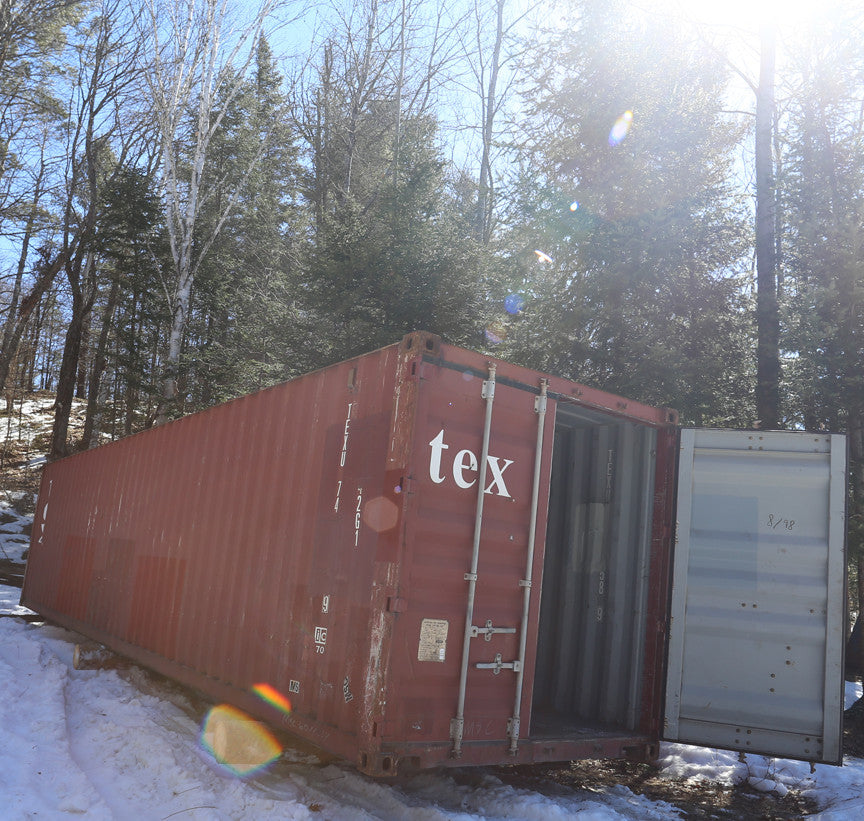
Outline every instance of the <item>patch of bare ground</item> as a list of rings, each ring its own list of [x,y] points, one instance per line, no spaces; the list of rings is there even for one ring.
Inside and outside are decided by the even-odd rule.
[[[35,507],[35,496],[38,492],[41,478],[41,469],[37,468],[27,467],[25,461],[26,455],[23,448],[19,447],[14,443],[0,446],[0,490],[7,491],[7,498],[14,501],[14,508],[23,515],[33,514]]]
[[[764,819],[773,821],[800,818],[818,811],[815,802],[790,789],[784,797],[757,791],[749,787],[746,782],[732,786],[715,783],[699,779],[676,779],[661,775],[654,766],[619,760],[586,760],[557,765],[540,765],[496,769],[496,774],[509,784],[546,793],[562,788],[596,792],[602,788],[623,785],[638,795],[642,795],[654,801],[664,801],[674,807],[681,819]]]
[[[844,732],[843,749],[845,755],[864,758],[864,698],[860,698],[844,712]]]

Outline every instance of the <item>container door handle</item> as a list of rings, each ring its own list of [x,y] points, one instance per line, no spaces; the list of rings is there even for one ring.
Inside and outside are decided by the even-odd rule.
[[[515,672],[520,672],[522,668],[521,661],[515,660],[512,662],[502,662],[502,653],[498,653],[495,657],[494,661],[490,663],[478,663],[474,666],[479,669],[492,669],[494,675],[499,675],[502,669],[511,669]]]
[[[488,619],[484,627],[471,626],[471,638],[476,638],[483,633],[485,642],[491,641],[492,636],[497,633],[506,634],[516,634],[516,627],[507,628],[499,627],[494,627],[491,620]]]

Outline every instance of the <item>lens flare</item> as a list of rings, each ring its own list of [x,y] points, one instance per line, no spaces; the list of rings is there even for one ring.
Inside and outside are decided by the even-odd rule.
[[[509,295],[504,299],[505,310],[512,315],[518,315],[524,309],[525,301],[521,294],[514,293]]]
[[[569,208],[571,212],[574,212],[578,210],[579,206],[579,205],[578,201],[574,201],[570,204]]]
[[[500,345],[506,337],[506,328],[500,323],[495,322],[485,330],[485,339],[492,345]]]
[[[284,714],[289,714],[292,708],[289,700],[273,687],[266,683],[260,683],[253,686],[252,689],[258,697]]]
[[[281,745],[265,727],[237,708],[223,703],[211,709],[206,718],[200,739],[203,747],[208,750],[218,763],[233,774],[243,777],[250,775],[260,770],[278,758],[282,751]]]
[[[391,529],[397,524],[399,515],[399,508],[394,502],[380,495],[366,502],[362,514],[362,521],[378,534]]]
[[[633,111],[627,110],[617,119],[609,134],[608,141],[610,146],[615,146],[620,145],[629,132],[633,119]]]
[[[539,249],[535,249],[534,253],[536,254],[539,261],[546,263],[552,263],[553,259],[547,254]]]

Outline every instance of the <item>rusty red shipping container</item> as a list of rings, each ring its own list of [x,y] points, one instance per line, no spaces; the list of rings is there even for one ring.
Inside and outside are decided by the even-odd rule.
[[[837,552],[845,451],[841,436],[786,437],[777,457],[785,473],[805,462],[824,501],[804,542],[832,544],[818,592],[807,590],[799,605],[816,639],[799,653],[812,661],[814,717],[790,734],[753,717],[703,716],[715,699],[702,697],[705,661],[691,658],[703,641],[716,658],[715,629],[691,600],[706,575],[699,534],[722,530],[726,501],[725,491],[700,492],[686,516],[693,521],[688,557],[675,560],[675,584],[686,592],[670,599],[676,503],[682,509],[679,451],[690,447],[689,475],[719,476],[724,458],[740,468],[740,450],[702,439],[687,447],[674,411],[650,407],[445,344],[435,336],[415,332],[392,346],[47,466],[39,497],[21,603],[153,669],[302,737],[378,776],[409,766],[525,763],[591,757],[650,757],[660,736],[695,742],[710,723],[706,740],[718,746],[837,761],[842,654],[843,539]],[[773,597],[788,603],[791,581],[765,559],[797,549],[798,525],[770,498],[751,517],[765,548],[738,571],[725,560],[717,578],[728,578],[728,615],[747,652]],[[770,696],[803,692],[789,644]],[[768,683],[755,680],[740,689],[744,702],[768,696]],[[290,701],[290,713],[258,694],[270,687]],[[751,432],[745,454],[772,449]],[[696,639],[676,635],[672,622],[689,625]],[[714,581],[707,616],[718,610]]]

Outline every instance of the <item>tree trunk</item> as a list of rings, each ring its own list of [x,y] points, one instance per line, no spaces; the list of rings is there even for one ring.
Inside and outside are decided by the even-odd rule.
[[[864,614],[864,585],[864,554],[859,553],[857,560],[857,583],[858,605],[858,613],[857,620],[860,620]],[[864,630],[859,629],[857,645],[851,648],[855,656],[854,660],[860,677],[864,677],[864,637]]]
[[[87,322],[96,294],[95,284],[90,287],[85,295],[80,286],[81,281],[95,283],[94,260],[92,253],[86,255],[85,260],[80,253],[66,265],[67,275],[72,293],[72,315],[67,329],[56,394],[54,423],[53,427],[49,459],[63,458],[68,452],[67,441],[72,402],[76,390],[77,376],[82,344]]]
[[[500,56],[504,34],[503,14],[506,0],[496,0],[496,31],[488,85],[485,89],[481,89],[483,114],[481,128],[482,153],[479,174],[478,197],[475,228],[478,238],[484,245],[488,245],[491,235],[491,220],[493,185],[491,162],[491,151],[494,132],[494,123],[498,105],[497,92],[497,84],[500,67]]]
[[[4,387],[8,377],[10,365],[19,346],[21,337],[29,317],[53,281],[65,261],[61,255],[40,273],[30,291],[21,302],[9,340],[7,348],[5,341],[0,357],[0,388]]]
[[[849,552],[857,559],[858,620],[864,615],[864,415],[860,411],[850,410],[848,421],[849,451],[851,465],[850,476],[850,492],[848,518],[848,528]],[[856,650],[856,657],[859,673],[864,677],[864,640],[860,636],[863,631],[859,631],[859,640]]]
[[[776,256],[776,192],[772,146],[775,111],[774,91],[775,31],[769,23],[761,29],[761,63],[756,109],[755,157],[756,187],[757,335],[757,366],[756,409],[760,429],[776,429],[780,423],[779,382],[780,378],[779,339],[779,312],[777,292]]]
[[[87,397],[87,408],[82,440],[83,448],[88,449],[94,446],[93,438],[99,411],[98,406],[101,381],[106,365],[106,353],[109,334],[119,293],[119,277],[114,276],[103,316],[101,328],[89,381]]]
[[[177,290],[168,344],[168,350],[163,372],[161,398],[155,414],[154,425],[158,426],[169,421],[171,410],[176,404],[178,393],[178,383],[180,356],[182,348],[183,336],[190,303],[192,282],[192,274],[188,272],[182,277]]]
[[[55,412],[49,456],[51,460],[61,458],[68,455],[67,438],[72,402],[75,391],[77,370],[84,316],[80,296],[73,296],[73,306],[72,317],[67,328],[63,354],[56,392]]]
[[[88,361],[90,345],[91,323],[91,315],[88,311],[82,326],[81,342],[79,356],[76,381],[75,396],[82,399],[87,398],[88,370]]]
[[[131,306],[128,312],[132,319],[126,352],[128,362],[124,390],[124,420],[123,429],[124,435],[129,435],[133,432],[135,410],[137,409],[139,392],[139,381],[146,370],[145,355],[141,355],[139,360],[139,350],[143,347],[139,338],[144,325],[143,310],[139,312],[139,295],[136,290],[132,295]],[[157,332],[154,336],[159,337]]]

